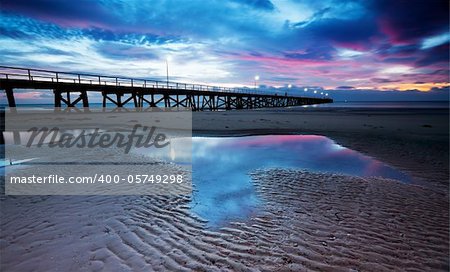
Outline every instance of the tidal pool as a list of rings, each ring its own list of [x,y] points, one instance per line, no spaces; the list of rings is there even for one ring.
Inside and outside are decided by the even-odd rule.
[[[208,220],[209,225],[214,227],[226,225],[228,222],[245,218],[258,211],[259,201],[252,182],[249,173],[256,169],[273,168],[285,168],[306,170],[316,172],[339,173],[355,176],[366,177],[375,176],[393,179],[408,183],[411,179],[406,175],[374,159],[352,150],[339,145],[327,137],[311,135],[271,135],[269,136],[226,137],[194,137],[192,143],[192,166],[194,190],[191,206],[193,212]]]
[[[338,173],[355,176],[366,177],[375,176],[394,179],[404,182],[410,182],[410,177],[403,173],[381,162],[357,152],[339,145],[327,137],[312,135],[270,135],[266,136],[224,137],[192,137],[192,154],[180,147],[187,146],[182,138],[177,143],[173,143],[170,154],[158,154],[158,158],[178,164],[192,164],[193,198],[191,205],[191,209],[194,213],[207,220],[210,227],[221,227],[232,221],[244,220],[258,211],[261,203],[257,196],[249,173],[257,169],[278,168],[284,168],[304,170],[315,172]],[[0,160],[0,174],[4,174],[4,166],[9,164],[9,161]],[[20,167],[20,161],[16,161],[14,167]],[[144,149],[137,153],[148,154]]]

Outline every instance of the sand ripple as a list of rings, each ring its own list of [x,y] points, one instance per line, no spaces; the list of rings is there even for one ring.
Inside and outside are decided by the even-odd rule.
[[[381,179],[365,179],[335,175],[273,169],[257,171],[252,174],[258,193],[264,204],[261,212],[246,222],[234,222],[218,230],[205,228],[205,221],[189,212],[190,196],[51,196],[6,197],[2,199],[0,245],[2,270],[9,271],[174,271],[307,271],[398,271],[448,271],[448,196],[419,187]]]

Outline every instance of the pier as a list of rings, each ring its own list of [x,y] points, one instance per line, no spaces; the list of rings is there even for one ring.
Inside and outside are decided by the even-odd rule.
[[[321,98],[286,95],[263,92],[256,89],[242,88],[231,88],[187,83],[183,83],[145,79],[79,73],[61,72],[45,70],[0,66],[0,89],[5,92],[9,107],[17,107],[14,95],[14,89],[47,90],[53,93],[54,99],[54,106],[66,108],[75,107],[89,107],[89,93],[97,92],[101,93],[103,108],[112,104],[117,107],[129,106],[134,107],[154,107],[177,108],[181,107],[190,108],[194,111],[203,111],[232,110],[277,107],[285,107],[329,103],[334,101],[329,98]]]

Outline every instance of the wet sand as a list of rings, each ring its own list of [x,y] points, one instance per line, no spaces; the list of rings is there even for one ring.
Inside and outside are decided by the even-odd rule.
[[[448,191],[449,167],[449,109],[384,109],[362,108],[297,108],[219,112],[193,112],[193,130],[196,135],[216,135],[220,136],[235,135],[280,134],[310,134],[327,136],[341,145],[378,159],[412,175],[423,185],[437,187],[443,191]]]
[[[365,178],[279,169],[255,169],[251,174],[257,191],[264,204],[262,211],[246,221],[234,222],[220,229],[209,229],[203,220],[189,212],[190,197],[150,196],[2,196],[0,203],[0,235],[1,269],[7,271],[167,271],[309,271],[449,271],[448,166],[448,111],[436,110],[362,110],[350,109],[330,110],[285,110],[194,113],[194,135],[213,135],[286,134],[293,133],[325,135],[345,146],[377,158],[409,173],[417,180],[415,184],[404,184],[397,181],[378,178]]]

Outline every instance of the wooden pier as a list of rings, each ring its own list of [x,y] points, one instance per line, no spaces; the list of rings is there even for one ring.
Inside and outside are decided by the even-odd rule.
[[[88,94],[94,92],[100,92],[103,98],[103,108],[112,104],[116,107],[130,106],[135,107],[155,107],[176,108],[183,107],[190,108],[194,111],[209,111],[274,107],[285,107],[329,103],[334,101],[329,98],[318,98],[273,94],[246,88],[229,88],[204,85],[121,77],[74,73],[0,66],[0,89],[5,91],[9,107],[16,107],[14,89],[35,89],[48,90],[54,93],[54,107],[89,107],[89,99]]]

